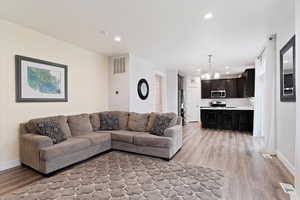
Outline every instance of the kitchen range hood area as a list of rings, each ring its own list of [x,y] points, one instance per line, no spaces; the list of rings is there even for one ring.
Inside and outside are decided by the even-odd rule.
[[[248,69],[236,78],[221,79],[201,80],[201,95],[200,116],[202,128],[218,129],[223,130],[245,131],[249,132],[253,132],[254,110],[252,100],[254,99],[255,87],[255,69]]]

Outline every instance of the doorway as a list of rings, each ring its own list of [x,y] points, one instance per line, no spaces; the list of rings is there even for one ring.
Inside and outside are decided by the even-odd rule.
[[[162,76],[157,74],[155,76],[154,86],[155,96],[155,107],[154,105],[155,112],[163,112],[163,95],[162,80]]]
[[[188,122],[196,122],[200,121],[200,109],[201,91],[200,83],[201,81],[199,77],[192,77],[194,78],[189,78],[187,84],[187,90],[186,109],[186,118]]]

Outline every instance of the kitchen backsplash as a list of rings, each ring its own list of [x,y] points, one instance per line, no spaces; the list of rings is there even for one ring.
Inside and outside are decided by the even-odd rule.
[[[215,100],[218,101],[224,101],[228,107],[253,107],[254,105],[254,98],[237,98],[235,99],[201,99],[200,102],[200,106],[210,106],[210,102]]]

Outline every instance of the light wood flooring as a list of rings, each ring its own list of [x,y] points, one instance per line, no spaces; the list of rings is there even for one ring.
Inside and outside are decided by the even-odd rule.
[[[184,145],[182,149],[172,160],[186,162],[201,166],[224,170],[225,176],[225,183],[223,191],[223,200],[288,200],[289,196],[283,192],[280,186],[279,182],[292,183],[294,181],[292,176],[279,160],[275,157],[272,159],[264,159],[259,152],[264,141],[260,138],[253,138],[250,134],[230,131],[222,131],[202,129],[198,123],[194,123],[184,126]],[[24,166],[20,166],[0,173],[0,196],[14,190],[25,186],[43,178],[43,176]]]

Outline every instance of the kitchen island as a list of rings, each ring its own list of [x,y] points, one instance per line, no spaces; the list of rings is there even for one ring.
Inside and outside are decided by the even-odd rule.
[[[230,130],[243,131],[252,132],[253,130],[253,125],[254,111],[253,107],[200,107],[201,119],[202,128],[218,129],[223,130]]]

